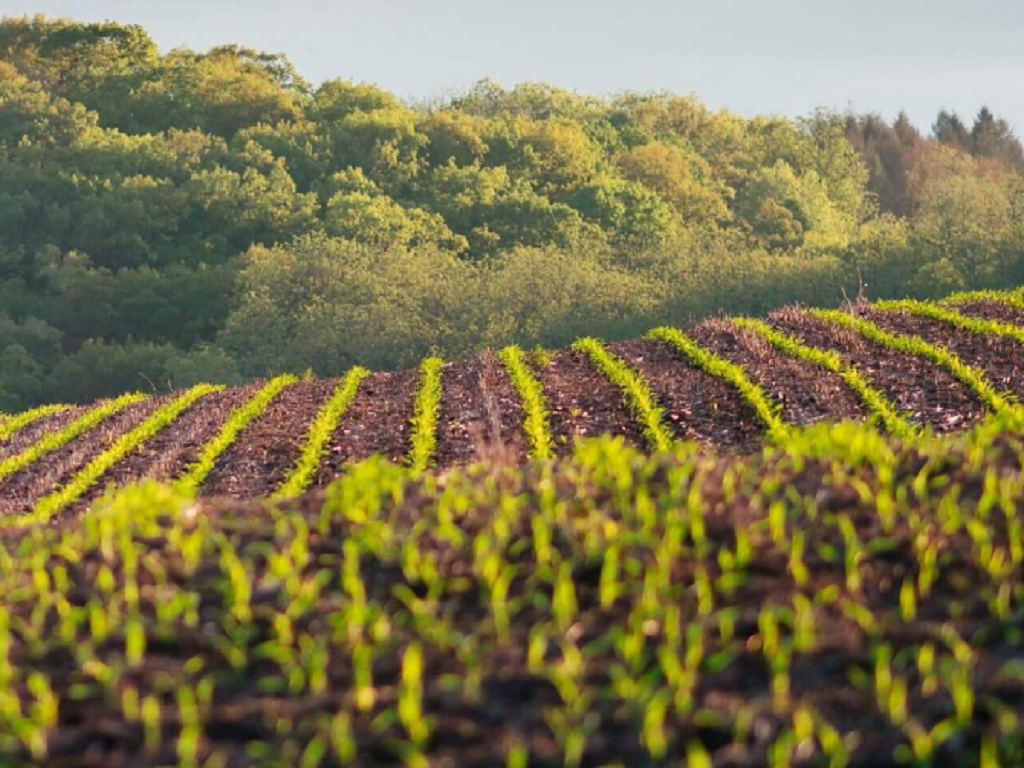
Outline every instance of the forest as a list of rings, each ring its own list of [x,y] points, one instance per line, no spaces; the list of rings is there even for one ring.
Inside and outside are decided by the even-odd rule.
[[[983,106],[970,121],[943,110],[924,132],[901,114],[891,122],[876,115],[819,111],[804,117],[748,117],[707,108],[696,96],[651,91],[591,97],[538,82],[505,88],[489,79],[443,99],[410,104],[373,85],[338,79],[312,86],[284,56],[226,44],[203,53],[183,48],[162,52],[143,28],[109,22],[90,24],[37,17],[0,22],[0,411],[15,411],[46,402],[81,402],[138,389],[164,391],[206,382],[233,385],[257,377],[308,371],[338,376],[357,364],[380,371],[413,366],[426,355],[458,356],[507,345],[560,347],[583,335],[619,340],[720,312],[760,315],[790,302],[836,307],[845,297],[920,298],[1024,283],[1024,151],[1009,125]]]

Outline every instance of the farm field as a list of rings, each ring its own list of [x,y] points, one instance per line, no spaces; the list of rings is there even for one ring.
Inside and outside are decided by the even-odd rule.
[[[500,455],[505,464],[521,464],[529,458],[569,455],[576,439],[611,433],[635,448],[665,450],[682,440],[731,454],[756,450],[764,440],[783,440],[786,430],[823,421],[868,420],[896,437],[924,429],[937,434],[966,429],[988,414],[1010,413],[1024,391],[1024,292],[959,296],[947,303],[893,302],[858,306],[855,326],[844,313],[788,308],[773,312],[766,322],[723,318],[706,321],[684,333],[659,328],[641,340],[605,344],[586,338],[567,350],[527,352],[516,348],[466,361],[426,360],[420,370],[375,374],[359,368],[340,380],[280,378],[231,389],[207,388],[156,397],[131,396],[91,406],[50,406],[0,421],[0,524],[7,526],[75,517],[108,487],[148,478],[177,482],[202,497],[249,498],[297,494],[329,484],[351,464],[378,454],[397,464],[442,471]]]
[[[509,349],[456,363],[429,357],[415,370],[383,374],[356,369],[337,381],[280,377],[233,389],[204,385],[161,396],[130,395],[89,406],[57,406],[0,418],[0,765],[452,765],[558,766],[1018,765],[1024,762],[1024,411],[1024,292],[959,295],[940,303],[884,302],[837,313],[789,307],[762,320],[717,318],[689,329],[657,328],[642,340],[609,343],[587,338],[562,351]]]

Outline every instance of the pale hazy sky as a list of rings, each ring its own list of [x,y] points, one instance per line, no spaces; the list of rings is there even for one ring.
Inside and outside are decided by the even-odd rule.
[[[1018,135],[1024,133],[1024,0],[518,0],[287,0],[159,0],[0,0],[0,14],[16,15],[40,13],[89,20],[107,19],[144,25],[164,50],[183,44],[199,50],[230,42],[287,54],[307,79],[315,83],[334,76],[377,83],[403,97],[431,97],[463,89],[487,75],[506,85],[539,79],[584,93],[609,94],[628,89],[661,89],[698,94],[707,104],[744,113],[806,114],[818,106],[878,112],[889,118],[904,107],[918,126],[927,130],[940,107],[958,110],[968,123],[982,103],[1010,121]]]

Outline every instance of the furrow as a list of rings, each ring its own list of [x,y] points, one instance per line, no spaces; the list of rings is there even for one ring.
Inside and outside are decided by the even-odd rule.
[[[549,420],[555,452],[562,455],[571,451],[576,440],[607,434],[624,437],[628,444],[639,446],[645,445],[645,438],[642,430],[633,418],[618,389],[590,363],[585,354],[577,350],[570,349],[553,353],[535,367],[535,374],[543,389],[550,413]]]
[[[418,370],[412,369],[399,372],[372,373],[363,380],[355,399],[342,418],[330,441],[330,445],[317,472],[314,486],[323,487],[344,473],[346,465],[364,460],[373,455],[379,455],[393,463],[401,463],[408,454],[410,429],[414,408]]]

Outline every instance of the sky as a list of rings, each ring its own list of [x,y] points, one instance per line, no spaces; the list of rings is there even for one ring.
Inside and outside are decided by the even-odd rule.
[[[982,104],[1008,120],[1018,136],[1024,134],[1024,0],[515,0],[181,0],[0,0],[0,13],[15,16],[40,13],[92,21],[112,20],[143,25],[164,51],[183,44],[201,51],[218,44],[235,43],[287,55],[311,83],[335,77],[375,83],[407,99],[433,98],[458,93],[487,75],[508,87],[523,81],[543,81],[583,93],[604,95],[629,90],[662,90],[697,94],[706,104],[750,116],[758,114],[806,115],[818,107],[878,113],[889,119],[905,108],[914,123],[927,131],[940,108],[958,111],[968,124]]]

